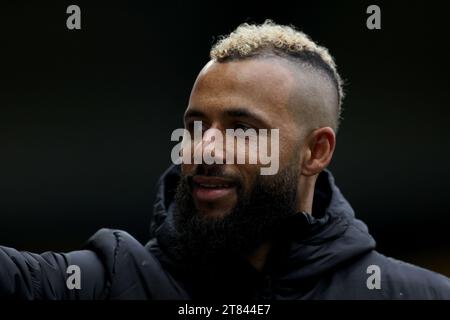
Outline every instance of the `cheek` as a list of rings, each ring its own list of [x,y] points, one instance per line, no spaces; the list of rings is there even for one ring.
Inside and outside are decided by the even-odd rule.
[[[301,164],[301,149],[302,145],[300,141],[291,139],[283,139],[282,141],[280,137],[280,148],[279,152],[280,158],[280,169],[295,164]]]
[[[243,186],[243,192],[247,193],[251,191],[253,188],[254,184],[257,179],[257,177],[260,173],[260,166],[258,165],[251,165],[247,164],[245,165],[239,165],[238,168],[240,172],[242,178]]]

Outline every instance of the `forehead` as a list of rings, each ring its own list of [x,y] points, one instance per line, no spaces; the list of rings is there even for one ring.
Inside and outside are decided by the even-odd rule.
[[[288,113],[287,107],[292,95],[292,90],[295,84],[295,78],[287,64],[275,58],[266,58],[264,59],[248,59],[226,62],[218,62],[212,61],[207,64],[200,73],[193,87],[189,103],[188,109],[193,108],[204,113],[222,113],[233,108],[246,108],[272,119],[274,115],[282,116]]]

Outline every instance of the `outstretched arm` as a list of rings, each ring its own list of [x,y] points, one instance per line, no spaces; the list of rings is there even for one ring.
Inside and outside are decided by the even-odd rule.
[[[42,254],[38,254],[26,252],[20,252],[16,249],[0,246],[0,298],[33,299],[48,299],[52,300],[71,299],[100,299],[105,298],[106,275],[102,263],[94,252],[89,250],[84,250],[67,253],[62,253],[46,252]],[[81,274],[79,285],[75,287],[70,284],[72,279],[68,279],[74,274],[74,269],[79,270]],[[76,266],[71,268],[68,266]]]

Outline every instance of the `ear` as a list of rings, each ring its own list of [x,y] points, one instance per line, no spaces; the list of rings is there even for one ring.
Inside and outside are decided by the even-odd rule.
[[[312,176],[318,174],[328,166],[332,158],[336,142],[336,138],[334,130],[329,127],[322,127],[313,131],[306,137],[304,147],[301,174],[307,176]]]

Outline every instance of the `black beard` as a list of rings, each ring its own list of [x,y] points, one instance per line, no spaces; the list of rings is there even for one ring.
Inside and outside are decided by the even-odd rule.
[[[223,217],[217,218],[206,217],[200,214],[194,205],[188,177],[182,176],[178,184],[176,195],[177,208],[174,212],[174,222],[177,233],[174,249],[175,256],[181,263],[189,265],[205,266],[217,261],[222,257],[230,254],[244,257],[252,253],[263,243],[274,238],[280,230],[283,222],[296,213],[296,202],[298,179],[298,172],[295,166],[287,168],[273,176],[258,176],[250,192],[242,192],[242,185],[237,188],[238,198],[236,206],[227,214]]]

